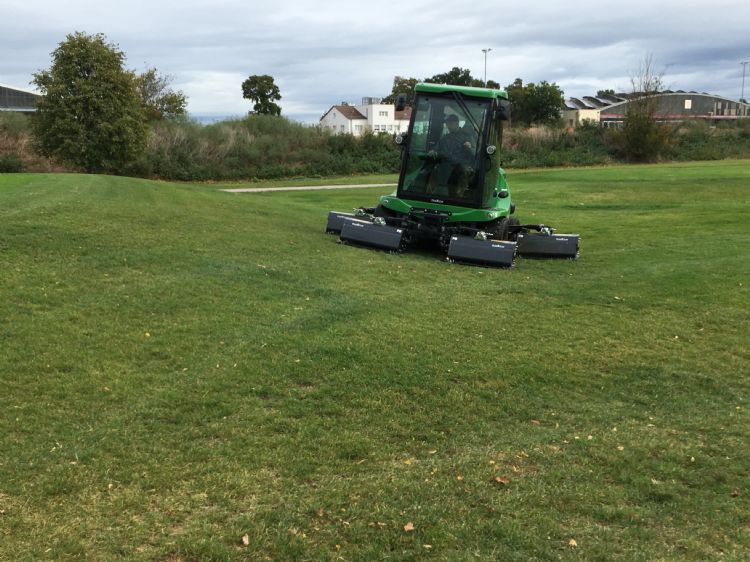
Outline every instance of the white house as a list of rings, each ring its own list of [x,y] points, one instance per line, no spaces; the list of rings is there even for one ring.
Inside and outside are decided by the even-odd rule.
[[[352,105],[345,103],[333,106],[321,117],[319,124],[322,129],[330,131],[335,134],[350,134],[354,136],[362,136],[365,132],[394,134],[407,131],[412,109],[408,107],[397,113],[393,104],[380,104],[378,99],[364,98],[361,105]]]

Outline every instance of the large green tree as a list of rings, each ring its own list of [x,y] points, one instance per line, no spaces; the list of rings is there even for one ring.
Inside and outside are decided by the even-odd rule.
[[[559,122],[561,117],[561,111],[564,106],[564,94],[557,84],[544,81],[537,84],[531,83],[523,84],[522,79],[518,78],[506,87],[511,104],[513,122],[527,126],[542,124],[555,124]]]
[[[454,67],[446,73],[437,74],[429,78],[425,78],[425,82],[434,83],[476,87],[485,87],[485,82],[481,79],[472,76],[469,69],[465,69],[458,67]],[[488,80],[486,84],[487,88],[500,88],[500,84],[492,80]]]
[[[54,157],[90,172],[118,172],[141,153],[145,146],[146,134],[143,111],[134,74],[123,68],[125,54],[114,44],[109,44],[103,34],[89,35],[77,32],[67,36],[52,53],[51,69],[36,73],[33,80],[42,95],[37,102],[37,110],[33,117],[33,130],[37,144],[43,154]]]
[[[273,77],[268,75],[250,75],[242,84],[242,88],[243,98],[254,102],[253,112],[259,114],[281,115],[281,107],[275,103],[282,98],[279,88],[275,85]]]
[[[414,89],[419,80],[416,78],[408,78],[399,76],[395,76],[393,82],[391,93],[382,100],[382,103],[387,104],[391,104],[395,103],[397,96],[402,93],[407,96],[407,105],[412,106],[414,101],[415,93]]]
[[[185,116],[187,112],[187,99],[183,91],[176,91],[171,88],[172,77],[159,74],[156,68],[150,68],[136,77],[136,83],[146,118],[150,121],[160,121],[166,119],[173,119]]]
[[[483,80],[471,76],[469,69],[464,69],[455,67],[448,72],[437,74],[421,81],[430,83],[447,84],[465,86],[484,87],[485,85]],[[399,94],[403,93],[407,95],[407,105],[413,105],[414,97],[415,96],[414,87],[420,80],[412,77],[408,78],[400,76],[395,76],[393,82],[391,93],[382,100],[383,103],[395,103],[396,98]],[[488,80],[485,87],[500,89],[500,84],[492,80]]]

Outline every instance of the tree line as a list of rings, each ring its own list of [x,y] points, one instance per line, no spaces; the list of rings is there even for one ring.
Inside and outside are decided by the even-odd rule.
[[[79,31],[67,36],[52,53],[51,67],[34,75],[33,82],[41,93],[32,125],[40,154],[52,157],[89,172],[116,172],[137,158],[145,149],[149,128],[161,121],[186,117],[187,98],[184,93],[171,87],[171,77],[161,74],[153,67],[140,74],[125,68],[125,54],[117,45],[109,42],[103,34],[88,35]],[[506,88],[514,108],[513,117],[515,123],[525,125],[554,123],[559,117],[563,102],[563,92],[557,85],[545,82],[524,84],[519,78]],[[242,96],[254,104],[251,114],[280,116],[281,92],[271,75],[251,75],[241,85]],[[472,76],[468,69],[454,67],[450,71],[425,78],[426,82],[499,88],[499,83],[492,80],[485,82]],[[384,99],[385,104],[392,102],[399,93],[406,93],[412,100],[417,79],[396,76],[394,80],[391,94]]]
[[[564,106],[564,92],[557,84],[543,81],[536,84],[532,82],[524,84],[522,78],[516,78],[513,82],[505,87],[512,107],[511,117],[513,125],[522,125],[528,127],[535,125],[554,125],[560,120],[560,113]],[[391,93],[383,99],[383,103],[394,103],[398,95],[403,94],[407,96],[407,105],[413,105],[415,92],[415,85],[420,82],[501,89],[500,83],[493,80],[484,81],[471,75],[470,70],[454,66],[450,71],[434,75],[421,80],[411,77],[394,76]]]
[[[173,170],[176,160],[162,154],[165,146],[174,147],[177,137],[170,139],[174,129],[160,124],[184,122],[183,131],[190,131],[193,139],[202,138],[196,146],[211,142],[211,132],[204,135],[194,132],[195,126],[187,122],[187,99],[184,93],[171,87],[172,78],[152,67],[139,74],[125,68],[125,54],[102,34],[89,35],[77,32],[67,36],[52,53],[52,63],[49,69],[35,73],[33,82],[42,94],[37,102],[37,110],[32,116],[32,130],[37,150],[40,154],[89,172],[122,173],[155,173],[159,170]],[[633,93],[623,129],[608,136],[605,149],[633,161],[648,161],[668,153],[673,131],[656,121],[654,95],[664,88],[661,75],[655,72],[653,60],[648,57],[633,82]],[[524,83],[519,77],[505,87],[512,106],[512,126],[528,128],[533,125],[559,125],[564,93],[557,84],[545,81]],[[241,85],[242,96],[254,105],[248,117],[281,118],[281,92],[271,75],[251,75]],[[317,141],[311,135],[306,150],[333,150],[345,165],[333,166],[332,171],[371,167],[355,144]],[[420,81],[478,87],[501,88],[498,81],[475,78],[468,69],[454,67],[447,72],[428,77]],[[393,103],[399,94],[405,94],[413,105],[414,87],[419,79],[395,76],[389,96],[383,97],[383,103]],[[380,145],[370,144],[370,148],[377,147],[381,155],[376,168],[385,171],[397,166],[396,152],[382,151]],[[331,163],[331,159],[315,156],[306,156],[317,162],[316,173]],[[289,162],[272,173],[278,175],[283,170],[313,170]],[[184,176],[208,177],[216,162],[206,165],[205,171]],[[267,121],[245,128],[254,131],[270,131]],[[264,158],[258,158],[265,170],[270,170],[274,167]],[[145,149],[150,142],[156,146],[144,160]],[[601,90],[600,95],[614,94],[612,90]],[[246,143],[248,148],[255,137],[251,135]],[[246,173],[252,173],[246,166],[239,166]],[[248,155],[258,150],[246,148]],[[286,130],[282,121],[277,128]],[[161,146],[154,139],[165,141]],[[346,150],[357,156],[345,155]]]
[[[184,119],[187,115],[187,98],[184,93],[171,87],[172,77],[162,74],[154,67],[139,74],[125,68],[125,53],[115,44],[108,41],[105,35],[76,32],[68,35],[51,54],[52,62],[50,68],[34,74],[32,82],[41,93],[32,120],[32,128],[37,150],[41,154],[89,172],[119,173],[143,154],[150,130],[159,122]],[[255,103],[253,110],[259,114],[280,115],[281,109],[275,102],[282,98],[271,76],[249,76],[241,85],[243,97]]]

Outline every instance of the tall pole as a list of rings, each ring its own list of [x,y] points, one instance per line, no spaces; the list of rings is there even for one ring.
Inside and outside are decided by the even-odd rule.
[[[745,76],[746,66],[747,68],[748,63],[747,61],[739,63],[743,65],[743,70],[742,87],[742,91],[740,101],[744,101],[745,100],[744,96]]]
[[[493,49],[489,48],[485,48],[487,49],[481,49],[484,54],[484,85],[486,88],[487,82],[487,77],[486,79],[487,73],[487,54]]]

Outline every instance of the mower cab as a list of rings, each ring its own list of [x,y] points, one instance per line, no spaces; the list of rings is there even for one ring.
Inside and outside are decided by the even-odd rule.
[[[434,240],[447,255],[448,260],[491,266],[511,267],[516,254],[554,256],[574,258],[578,255],[578,235],[554,235],[554,230],[544,225],[523,225],[513,216],[515,209],[500,158],[503,122],[509,119],[511,107],[503,90],[419,83],[416,87],[416,96],[408,131],[395,137],[402,150],[402,163],[396,193],[381,197],[377,207],[356,209],[352,214],[330,212],[326,231],[340,234],[342,242],[374,247],[394,251],[401,251],[417,240]]]

